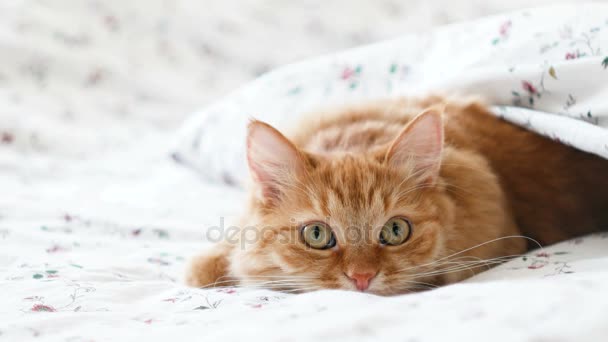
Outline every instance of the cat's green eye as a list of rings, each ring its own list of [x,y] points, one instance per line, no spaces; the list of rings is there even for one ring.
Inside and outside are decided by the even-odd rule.
[[[333,233],[330,227],[324,223],[318,222],[314,222],[306,225],[302,228],[301,233],[303,239],[306,244],[311,247],[317,249],[326,249],[334,247],[336,245],[336,241]]]
[[[384,245],[393,245],[391,246],[399,245],[403,243],[410,237],[411,233],[411,225],[409,221],[403,218],[399,217],[394,217],[387,221],[383,227],[380,233],[380,243]]]

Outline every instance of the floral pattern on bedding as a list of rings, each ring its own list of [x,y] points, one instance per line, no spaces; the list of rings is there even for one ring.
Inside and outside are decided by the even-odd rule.
[[[96,220],[85,219],[75,214],[68,223],[63,218],[45,225],[20,225],[18,235],[8,235],[0,242],[0,249],[5,250],[20,243],[25,235],[30,236],[32,246],[40,246],[38,250],[32,250],[30,256],[14,263],[13,267],[3,272],[3,287],[13,295],[3,306],[13,309],[12,319],[0,330],[8,336],[43,337],[55,331],[47,324],[38,325],[43,315],[98,315],[101,320],[107,313],[119,317],[123,329],[138,329],[142,326],[185,327],[197,324],[203,327],[223,324],[204,312],[222,312],[222,317],[240,315],[247,317],[254,314],[251,310],[289,311],[288,316],[294,319],[337,309],[336,304],[320,302],[298,310],[292,301],[303,295],[234,287],[199,289],[187,288],[179,283],[185,264],[184,260],[195,249],[182,247],[188,242],[155,233],[154,229],[138,228],[140,225],[122,225]],[[593,265],[598,259],[608,268],[608,234],[604,233],[580,238],[536,250],[481,273],[463,283],[469,285],[518,280],[555,282],[554,277],[572,277],[578,274],[593,276],[597,266]],[[445,305],[461,297],[462,293],[452,293],[451,289],[464,285],[455,285],[402,298],[410,298],[401,309],[404,313],[417,311],[420,305],[428,305],[428,301],[441,300]],[[100,240],[106,240],[104,249],[82,253],[76,248],[67,249],[59,253],[50,252],[46,246],[55,244],[53,235],[69,236],[73,246],[84,246],[89,244],[86,237],[95,231]],[[118,245],[125,245],[127,250],[142,250],[141,254],[132,256],[108,255],[100,268],[99,252],[117,250]],[[463,313],[462,320],[480,320],[487,315],[474,306]],[[78,337],[82,339],[96,339],[100,337],[92,332],[88,335],[81,332]],[[352,293],[360,300],[376,296]],[[586,280],[584,286],[592,286],[594,280]],[[327,291],[341,297],[343,292]],[[426,300],[413,300],[422,294]],[[28,262],[28,260],[45,260],[41,262]],[[105,298],[115,298],[111,302]]]
[[[282,68],[259,79],[238,92],[201,111],[185,125],[176,153],[177,159],[209,179],[221,181],[230,178],[230,184],[245,184],[247,177],[243,142],[233,136],[243,136],[248,117],[256,117],[286,129],[307,112],[322,107],[359,102],[366,99],[434,92],[480,95],[493,104],[497,115],[566,144],[608,158],[608,73],[605,68],[608,49],[608,23],[606,15],[583,5],[574,13],[561,13],[559,18],[542,11],[528,10],[469,23],[445,27],[429,33],[409,36]],[[231,135],[222,134],[229,128],[235,132]]]
[[[36,339],[61,341],[158,340],[197,338],[210,341],[371,340],[435,341],[447,339],[509,341],[599,340],[608,334],[603,313],[608,311],[605,290],[608,286],[608,240],[605,235],[583,237],[516,258],[460,284],[422,293],[388,298],[343,291],[321,291],[300,295],[245,288],[185,288],[182,279],[188,258],[209,245],[202,232],[223,217],[234,215],[243,194],[237,189],[206,183],[164,158],[172,130],[188,111],[232,85],[262,73],[273,61],[256,59],[256,54],[242,54],[239,43],[225,51],[210,42],[216,33],[202,36],[199,17],[187,21],[193,12],[184,1],[128,1],[123,13],[111,2],[70,0],[61,2],[8,1],[0,4],[2,20],[0,82],[0,242],[0,340],[15,341]],[[424,87],[428,76],[450,76],[466,63],[449,54],[428,63],[437,67],[430,75],[420,73],[417,62],[434,51],[433,41],[441,42],[445,34],[434,37],[402,39],[403,53],[369,57],[365,51],[329,56],[329,64],[305,72],[312,78],[304,83],[300,77],[302,65],[262,77],[255,87],[249,86],[230,99],[205,111],[207,125],[193,126],[200,132],[220,133],[240,121],[240,106],[275,90],[276,108],[264,102],[250,109],[289,121],[321,99],[334,97],[350,99],[402,93]],[[505,52],[527,25],[565,21],[575,12],[591,19],[605,7],[580,7],[502,15],[467,27],[480,26],[474,37],[482,46],[480,52]],[[180,150],[181,161],[216,172],[226,181],[241,181],[224,160],[239,166],[237,131],[229,130],[232,145],[225,145],[224,154],[201,162]],[[568,85],[569,66],[590,59],[582,44],[555,53],[554,77]],[[535,82],[541,70],[533,68],[535,73],[522,75],[515,69],[498,111],[513,118],[510,88],[525,91],[522,81]],[[192,153],[203,153],[212,141],[222,142],[223,136],[200,134],[185,137]],[[574,116],[584,112],[584,98],[572,90],[572,98],[560,95],[560,106],[568,100]],[[561,48],[550,39],[539,39],[524,50],[535,51],[546,45],[546,55]],[[521,122],[543,128],[544,117],[527,111]],[[239,29],[229,22],[217,23],[221,38],[233,35]],[[261,14],[240,3],[224,19],[245,11],[254,19]],[[605,48],[594,62],[599,71],[606,72],[608,65]],[[247,23],[273,31],[264,16]],[[572,29],[574,38],[592,23],[586,21]],[[334,35],[314,34],[307,38],[315,42]],[[601,25],[594,39],[602,38],[607,28]],[[153,15],[138,12],[144,2]],[[224,65],[225,53],[236,57]],[[244,66],[236,75],[229,66]],[[208,7],[212,15],[223,8]],[[325,46],[337,47],[329,37]],[[361,41],[353,34],[349,41]]]

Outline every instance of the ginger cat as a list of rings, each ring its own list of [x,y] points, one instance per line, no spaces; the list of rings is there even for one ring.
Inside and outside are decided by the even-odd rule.
[[[308,116],[288,139],[271,126],[259,121],[250,122],[247,141],[247,157],[253,180],[250,199],[240,226],[246,227],[236,239],[219,244],[193,261],[187,281],[191,286],[260,286],[278,290],[299,292],[328,288],[350,289],[384,295],[400,294],[459,281],[530,248],[553,243],[579,235],[608,228],[608,160],[563,145],[497,118],[477,101],[451,102],[437,96],[419,100],[397,99]]]

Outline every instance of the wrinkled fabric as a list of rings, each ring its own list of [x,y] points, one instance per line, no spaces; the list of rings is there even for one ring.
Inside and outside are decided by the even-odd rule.
[[[288,121],[318,104],[325,91],[335,95],[336,102],[422,90],[426,80],[455,75],[471,62],[456,57],[457,40],[442,48],[415,37],[404,38],[403,55],[368,56],[365,48],[351,52],[354,59],[341,59],[341,54],[323,58],[338,63],[322,66],[317,63],[304,84],[297,70],[307,70],[308,61],[269,75],[204,111],[205,125],[196,124],[204,118],[195,116],[187,129],[215,132],[195,142],[192,134],[177,137],[182,144],[217,150],[217,155],[180,149],[175,159],[214,175],[215,184],[169,159],[176,129],[189,112],[233,86],[288,58],[286,50],[250,47],[243,54],[245,36],[237,33],[245,29],[258,32],[261,43],[275,44],[269,35],[295,34],[289,52],[303,56],[313,41],[324,52],[341,48],[343,25],[326,11],[319,19],[327,34],[282,32],[276,29],[292,17],[276,18],[277,3],[255,10],[240,3],[188,1],[13,1],[0,2],[0,252],[0,341],[44,340],[65,341],[138,340],[273,341],[322,339],[351,341],[362,340],[434,341],[449,340],[488,341],[603,341],[608,334],[606,323],[608,276],[608,238],[603,234],[575,239],[522,256],[459,284],[421,293],[387,297],[341,291],[322,291],[300,295],[245,288],[191,289],[183,281],[188,259],[211,245],[206,233],[210,227],[226,225],[240,212],[244,191],[221,182],[237,182],[239,176],[223,171],[241,171],[238,156],[244,133],[240,127],[249,115],[260,113]],[[508,19],[514,31],[524,22],[555,33],[555,21],[582,15],[572,28],[572,37],[580,37],[605,11],[604,7],[559,7],[525,22],[523,13],[485,19],[489,31],[475,36],[480,44],[479,57],[496,50],[494,58],[511,50]],[[556,53],[555,75],[561,80],[571,73],[564,68],[585,62],[585,44],[558,43],[558,47],[580,59]],[[511,84],[524,104],[533,88],[539,90],[538,78],[526,78],[532,88],[517,77]],[[601,96],[579,96],[570,113],[586,113],[583,103],[601,103]],[[437,75],[412,68],[417,60],[435,66]],[[553,36],[529,46],[531,50],[553,48]],[[550,116],[554,107],[543,107],[547,91],[533,101]],[[510,92],[497,105],[513,106]],[[607,29],[600,22],[594,41]],[[591,115],[601,127],[601,110]],[[318,88],[319,81],[332,84],[332,88]],[[221,25],[212,18],[233,18]],[[232,108],[213,115],[213,108]],[[248,107],[257,95],[259,107]],[[390,76],[373,82],[374,74]],[[498,107],[506,117],[510,107]],[[201,29],[217,25],[218,32]],[[273,94],[277,102],[268,101],[267,94]],[[215,121],[226,126],[208,126]]]
[[[248,178],[244,155],[244,139],[246,123],[250,117],[261,119],[287,130],[308,112],[316,109],[360,102],[371,99],[439,93],[450,96],[469,95],[480,97],[493,106],[497,115],[558,141],[604,157],[608,157],[608,34],[607,4],[588,4],[527,10],[444,27],[425,33],[411,35],[280,68],[195,114],[183,128],[176,150],[184,162],[208,179],[243,184]]]

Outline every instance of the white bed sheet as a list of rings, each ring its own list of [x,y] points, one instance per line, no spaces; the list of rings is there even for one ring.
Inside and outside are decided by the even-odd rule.
[[[337,340],[396,339],[402,341],[468,340],[473,341],[561,341],[604,340],[608,333],[606,314],[608,310],[608,233],[572,240],[511,261],[462,283],[423,293],[391,297],[383,297],[344,291],[324,291],[298,295],[243,288],[194,289],[184,286],[182,280],[188,258],[209,244],[203,241],[204,228],[219,224],[219,217],[234,218],[243,194],[233,188],[202,183],[185,169],[180,169],[154,153],[143,153],[152,143],[143,141],[144,149],[133,148],[95,163],[82,162],[59,166],[62,177],[37,177],[24,182],[22,175],[3,176],[0,184],[4,190],[11,184],[16,197],[2,198],[2,216],[0,223],[0,339],[19,340],[37,337],[53,340],[79,341],[120,339],[166,340],[174,338],[229,341],[250,338],[267,341],[308,340],[319,337]],[[141,157],[138,165],[151,171],[144,176],[121,169],[138,152]]]
[[[206,247],[204,229],[236,215],[244,193],[232,187],[204,183],[188,170],[177,167],[168,157],[174,129],[182,116],[198,104],[198,93],[206,89],[195,81],[205,70],[194,76],[197,60],[187,47],[189,40],[173,32],[154,35],[168,9],[156,2],[148,8],[157,15],[140,17],[128,11],[117,13],[120,3],[65,1],[60,3],[10,1],[1,3],[0,54],[0,276],[0,340],[19,341],[34,339],[60,341],[143,340],[244,340],[284,341],[313,339],[426,341],[455,340],[484,341],[603,341],[607,338],[608,235],[579,238],[514,260],[463,283],[424,293],[387,298],[353,292],[325,291],[297,295],[250,289],[190,289],[181,282],[188,258]],[[188,10],[181,7],[168,26],[180,23],[180,34],[195,26],[196,20],[180,21]],[[171,34],[177,47],[152,56],[147,56]],[[181,65],[170,64],[176,55]],[[142,8],[135,0],[131,9]]]

